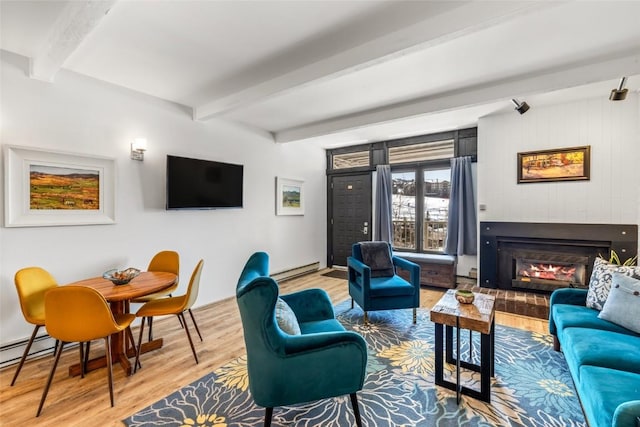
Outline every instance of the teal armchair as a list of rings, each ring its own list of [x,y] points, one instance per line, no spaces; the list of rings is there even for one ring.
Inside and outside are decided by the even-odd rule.
[[[345,330],[335,316],[332,304],[326,292],[321,289],[312,289],[281,296],[295,314],[301,334],[292,335],[281,329],[276,318],[276,306],[279,295],[279,284],[268,275],[269,259],[265,252],[256,252],[249,258],[239,278],[236,291],[237,302],[241,316],[247,353],[249,385],[255,403],[266,408],[264,426],[270,426],[274,407],[289,405],[349,394],[357,425],[361,427],[361,422],[356,393],[361,390],[364,382],[367,359],[367,350],[365,341],[359,334]]]
[[[376,274],[376,269],[364,262],[362,247],[363,243],[355,243],[352,247],[352,256],[347,258],[349,293],[352,299],[352,309],[354,300],[364,311],[364,324],[368,321],[367,311],[413,308],[413,323],[416,324],[416,311],[420,304],[420,265],[393,255],[391,247],[387,242],[365,242],[369,244],[378,244],[378,249],[382,248],[388,252],[390,270]],[[410,271],[410,280],[408,281],[394,273],[397,267]]]

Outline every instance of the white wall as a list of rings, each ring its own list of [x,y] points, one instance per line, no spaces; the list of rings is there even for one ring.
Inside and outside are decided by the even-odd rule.
[[[183,290],[198,259],[204,258],[205,262],[197,306],[234,295],[236,281],[246,260],[254,251],[263,250],[270,254],[272,273],[317,261],[324,267],[326,258],[326,187],[324,150],[301,144],[275,144],[269,137],[222,121],[194,122],[189,111],[182,107],[64,71],[58,74],[53,84],[29,79],[26,74],[28,64],[25,58],[1,51],[0,121],[1,143],[77,153],[107,156],[116,158],[116,225],[15,228],[0,227],[0,345],[28,337],[32,329],[22,318],[12,276],[20,268],[37,265],[49,270],[60,284],[100,275],[109,268],[133,266],[144,269],[152,255],[162,249],[175,249],[181,254],[181,279],[179,293]],[[164,210],[165,168],[166,153],[234,163],[244,164],[244,209],[193,211],[168,211]],[[275,216],[275,180],[276,176],[304,179],[306,194],[306,211],[304,216]],[[136,136],[147,137],[149,146],[143,162],[129,160],[129,143]]]
[[[522,116],[512,112],[479,119],[478,131],[478,203],[486,205],[486,211],[479,211],[479,221],[504,221],[573,223],[638,224],[640,219],[640,103],[637,93],[630,93],[625,101],[611,102],[606,93],[598,98],[546,107],[531,106],[530,110]],[[522,152],[585,145],[591,145],[591,180],[585,181],[517,184],[517,153]]]

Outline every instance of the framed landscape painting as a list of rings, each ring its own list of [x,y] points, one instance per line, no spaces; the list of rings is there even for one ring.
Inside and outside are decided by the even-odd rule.
[[[279,177],[276,177],[276,215],[304,215],[304,181]]]
[[[590,180],[590,146],[575,147],[518,153],[518,183],[529,183],[538,182],[561,181]]]
[[[34,148],[11,146],[5,146],[4,154],[5,178],[5,227],[12,227],[110,224],[115,223],[115,207],[114,186],[115,160],[108,158],[48,151]]]

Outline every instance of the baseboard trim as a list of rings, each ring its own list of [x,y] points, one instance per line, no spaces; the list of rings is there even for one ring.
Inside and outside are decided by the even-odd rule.
[[[319,270],[320,263],[318,261],[305,265],[296,267],[275,273],[269,275],[275,280],[281,282],[291,279],[314,272]]]
[[[0,347],[0,369],[17,364],[22,356],[26,347],[28,342],[28,338],[20,340],[4,345]],[[36,337],[30,350],[30,354],[27,356],[27,360],[35,359],[49,355],[53,353],[55,342],[47,333]]]

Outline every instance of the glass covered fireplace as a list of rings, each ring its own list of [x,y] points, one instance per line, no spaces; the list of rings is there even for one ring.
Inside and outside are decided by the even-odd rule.
[[[638,247],[638,225],[610,224],[523,223],[509,222],[480,222],[480,275],[479,286],[509,290],[531,291],[549,293],[558,288],[573,287],[587,287],[595,259],[600,255],[607,257],[612,249],[625,258],[637,253]]]
[[[513,271],[511,283],[512,287],[544,291],[552,291],[558,288],[573,287],[586,287],[586,273],[589,260],[589,256],[577,256],[566,254],[550,252],[544,253],[513,251]]]

